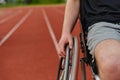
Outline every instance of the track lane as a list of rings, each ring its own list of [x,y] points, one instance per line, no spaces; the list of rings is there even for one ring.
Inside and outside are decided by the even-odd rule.
[[[65,5],[61,6],[55,7],[56,8],[63,12],[65,11]]]
[[[57,71],[58,59],[57,54],[56,56],[56,51],[49,33],[47,27],[47,26],[41,11],[41,8],[34,8],[34,12],[32,14],[24,23],[20,28],[18,28],[16,32],[7,40],[1,48],[0,46],[0,64],[3,66],[0,66],[0,80],[55,80]]]
[[[64,15],[64,11],[63,11],[56,7],[52,8],[57,12],[62,15]]]
[[[15,16],[11,18],[3,23],[0,24],[0,41],[4,38],[11,29],[19,22],[22,17],[26,14],[28,10],[24,9],[24,11],[20,13],[17,13],[17,16]]]
[[[54,9],[47,7],[49,8],[45,7],[47,8],[44,8],[48,17],[48,18],[50,22],[55,35],[57,39],[57,43],[60,38],[60,36],[62,29],[63,19],[63,15],[62,15],[54,10]],[[54,13],[53,14],[53,12],[54,12]]]
[[[2,24],[8,20],[18,15],[18,14],[22,12],[21,10],[19,11],[18,11],[10,15],[4,15],[7,17],[3,17],[0,21],[0,24]]]
[[[15,8],[13,9],[14,8],[10,9],[12,8],[6,8],[4,9],[0,9],[0,20],[1,20],[8,17],[8,16],[12,16],[11,15],[15,13],[13,12],[17,12],[21,11],[19,8],[19,10]]]
[[[25,14],[27,15],[23,16],[21,20],[17,23],[16,24],[6,35],[2,38],[0,42],[0,46],[2,46],[11,35],[22,25],[27,18],[31,15],[32,11],[32,9],[31,9]]]
[[[46,23],[50,34],[54,44],[56,49],[57,53],[59,53],[59,49],[57,40],[55,35],[53,31],[50,23],[46,13],[44,9],[42,9],[42,12]]]

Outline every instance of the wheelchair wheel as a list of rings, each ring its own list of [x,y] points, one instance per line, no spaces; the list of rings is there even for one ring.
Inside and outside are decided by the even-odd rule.
[[[61,58],[58,70],[57,80],[77,80],[78,69],[79,61],[79,53],[78,42],[77,37],[73,37],[73,48],[71,51],[70,49],[68,45],[67,44],[66,51],[66,58],[65,59]]]

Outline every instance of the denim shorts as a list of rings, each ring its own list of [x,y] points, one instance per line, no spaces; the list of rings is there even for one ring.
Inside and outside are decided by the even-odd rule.
[[[120,40],[120,24],[117,24],[105,22],[99,22],[94,24],[88,28],[87,43],[88,49],[90,50],[90,54],[94,57],[94,51],[97,44],[104,40],[109,39],[113,39]]]

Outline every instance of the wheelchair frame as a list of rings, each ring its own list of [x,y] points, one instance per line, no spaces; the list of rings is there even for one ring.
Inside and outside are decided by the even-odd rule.
[[[79,52],[78,45],[78,41],[76,37],[73,37],[73,44],[74,46],[72,50],[71,51],[68,45],[66,45],[66,58],[65,59],[63,58],[60,59],[60,62],[58,70],[57,79],[55,80],[77,80],[78,72],[79,58]]]
[[[83,53],[83,57],[81,59],[79,55],[78,42],[77,37],[74,36],[73,39],[73,43],[74,43],[73,47],[73,51],[72,52],[67,44],[66,51],[66,57],[65,59],[63,58],[60,59],[60,63],[59,64],[57,78],[56,80],[78,80],[77,78],[78,74],[78,70],[79,62],[80,60],[81,64],[82,80],[86,80],[86,74],[87,76],[86,71],[86,66],[85,66],[86,64],[90,66],[91,68],[91,70],[93,74],[93,80],[100,80],[99,75],[98,77],[98,73],[97,71],[95,62],[93,62],[93,58],[92,60],[91,55],[88,55],[89,50],[88,52],[87,48],[84,35],[82,34],[84,33],[80,33],[80,42],[82,53]],[[72,60],[71,57],[71,53],[72,55]]]
[[[91,71],[93,75],[93,80],[100,80],[99,76],[98,75],[98,71],[97,67],[96,62],[92,57],[92,55],[90,55],[88,48],[86,44],[86,36],[84,35],[85,33],[83,35],[83,31],[81,34],[80,32],[80,42],[82,53],[84,54],[82,58],[80,59],[82,72],[82,80],[86,80],[86,73],[85,64],[89,65],[91,69]]]

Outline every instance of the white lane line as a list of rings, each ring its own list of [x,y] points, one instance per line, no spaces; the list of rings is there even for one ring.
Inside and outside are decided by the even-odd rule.
[[[50,34],[54,44],[57,52],[59,53],[59,49],[58,45],[57,40],[53,31],[50,23],[46,13],[44,9],[42,9],[42,12],[45,20]]]
[[[19,11],[17,12],[14,14],[13,14],[10,16],[1,20],[0,23],[1,24],[12,18],[16,16],[23,11]]]
[[[0,46],[4,45],[2,44],[5,43],[6,40],[17,30],[20,26],[20,25],[24,24],[22,23],[26,21],[25,20],[29,17],[32,12],[32,9],[30,9],[28,13],[24,16],[23,17],[13,28],[9,31],[5,37],[3,37],[3,38],[0,42]]]
[[[54,8],[55,10],[62,15],[64,15],[64,12],[55,7]]]

